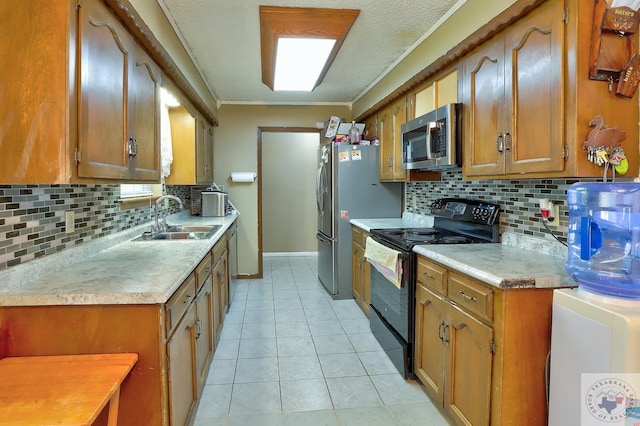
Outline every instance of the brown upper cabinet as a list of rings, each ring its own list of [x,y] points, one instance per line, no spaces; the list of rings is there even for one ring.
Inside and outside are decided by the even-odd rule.
[[[407,180],[407,170],[402,169],[402,142],[401,125],[407,121],[407,101],[406,97],[402,97],[391,104],[378,114],[378,129],[380,140],[380,162],[379,177],[380,181],[386,181],[390,182]]]
[[[197,111],[192,115],[192,108],[181,106],[169,108],[169,117],[170,121],[173,151],[173,158],[170,175],[166,179],[166,183],[174,185],[211,184],[213,180],[213,128],[204,117],[199,117]]]
[[[0,160],[0,183],[55,183],[112,181],[159,182],[159,119],[161,71],[100,0],[86,0],[75,2],[25,0],[20,2],[1,2],[0,9],[6,27],[0,36],[0,57],[5,58],[0,71],[0,145],[4,149]]]
[[[638,100],[615,96],[615,89],[609,93],[607,82],[589,80],[589,56],[594,3],[575,0],[549,0],[478,47],[463,59],[462,91],[464,124],[463,175],[469,177],[515,178],[522,177],[601,177],[604,169],[590,163],[582,146],[590,130],[589,123],[596,115],[601,115],[608,126],[617,126],[628,134],[623,144],[630,165],[628,177],[638,175]]]

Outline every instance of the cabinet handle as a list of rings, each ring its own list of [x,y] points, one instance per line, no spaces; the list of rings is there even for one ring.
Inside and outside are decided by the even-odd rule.
[[[432,275],[427,272],[423,272],[423,275],[428,278],[435,281],[436,277]]]
[[[191,295],[186,295],[185,300],[182,302],[186,304],[186,303],[190,303],[189,302],[192,297]]]
[[[127,147],[129,156],[130,157],[132,158],[136,156],[138,152],[138,144],[136,139],[132,137],[130,137],[127,143]]]
[[[502,134],[499,134],[497,139],[496,142],[497,151],[500,153],[502,153],[504,148],[504,138]]]
[[[512,142],[512,138],[509,132],[506,132],[504,136],[504,139],[505,151],[510,151],[511,149]]]
[[[446,338],[446,334],[448,329],[449,329],[449,324],[444,322],[443,327],[442,341],[447,344],[449,343],[449,339]]]
[[[388,167],[391,168],[392,168],[393,164],[393,157],[389,157],[388,160]]]
[[[196,341],[201,335],[201,320],[197,320],[195,326],[196,324]]]
[[[209,267],[205,269],[205,274],[210,274],[212,269],[213,268]]]
[[[474,302],[478,300],[476,297],[472,296],[470,296],[464,293],[464,291],[460,290],[459,293],[462,297]]]
[[[445,341],[443,339],[443,334],[444,320],[439,324],[438,331],[438,336],[441,341]]]

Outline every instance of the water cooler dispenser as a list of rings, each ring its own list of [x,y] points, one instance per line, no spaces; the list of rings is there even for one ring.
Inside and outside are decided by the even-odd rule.
[[[578,288],[573,290],[566,289],[554,291],[550,367],[549,406],[549,426],[582,425],[640,425],[640,183],[577,183],[570,187],[567,194],[569,209],[568,253],[566,269],[578,284]],[[599,380],[603,378],[612,380],[606,383]]]

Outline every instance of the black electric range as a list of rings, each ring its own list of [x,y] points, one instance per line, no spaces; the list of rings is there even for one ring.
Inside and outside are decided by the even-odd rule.
[[[442,198],[434,201],[431,206],[431,213],[434,217],[433,227],[411,228],[371,229],[370,234],[375,241],[399,252],[399,258],[402,262],[402,277],[400,287],[392,283],[374,267],[371,268],[371,289],[370,322],[371,330],[398,370],[406,378],[415,378],[413,371],[413,343],[414,337],[416,270],[417,264],[416,255],[412,250],[415,245],[448,244],[497,243],[499,239],[499,205],[482,201],[457,198]]]

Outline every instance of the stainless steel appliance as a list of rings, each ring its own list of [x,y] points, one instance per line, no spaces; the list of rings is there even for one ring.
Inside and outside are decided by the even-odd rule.
[[[399,258],[402,263],[402,280],[399,288],[375,268],[371,267],[371,280],[370,325],[372,332],[400,373],[406,378],[415,378],[413,371],[413,354],[417,255],[412,250],[415,245],[446,244],[493,243],[499,242],[499,205],[475,200],[445,198],[436,200],[431,204],[431,214],[435,216],[433,228],[411,228],[375,229],[371,230],[371,236],[375,241],[399,252]]]
[[[201,193],[201,216],[206,217],[221,217],[226,216],[228,208],[228,194],[221,191],[209,191]]]
[[[351,283],[352,275],[351,229],[350,218],[387,218],[400,217],[402,205],[401,183],[380,183],[378,175],[379,146],[335,144],[331,142],[318,147],[318,165],[316,184],[316,193],[318,220],[317,238],[318,242],[318,278],[327,291],[336,299],[346,299],[352,297]]]
[[[459,116],[461,109],[461,104],[447,104],[439,108],[401,125],[403,156],[403,168],[408,169],[438,170],[461,167],[461,121]]]

